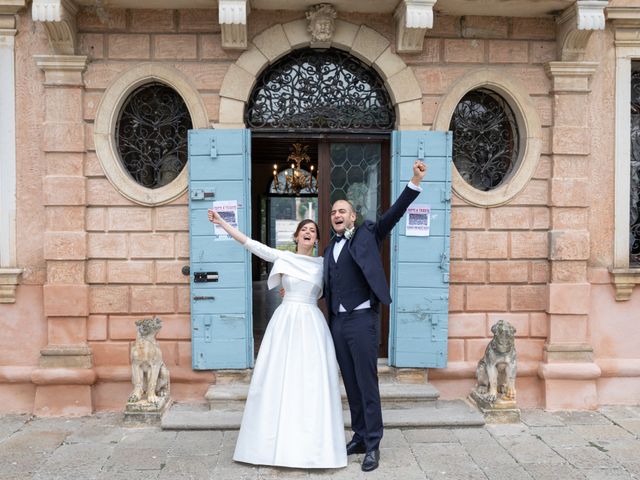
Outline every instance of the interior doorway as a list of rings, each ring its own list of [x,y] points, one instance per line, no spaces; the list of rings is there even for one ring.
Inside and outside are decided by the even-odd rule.
[[[379,215],[388,209],[390,202],[390,143],[388,134],[350,134],[346,135],[326,134],[290,134],[253,132],[251,151],[252,161],[251,176],[252,238],[275,248],[294,249],[292,234],[298,221],[310,217],[318,223],[320,231],[318,246],[318,256],[322,254],[332,237],[329,213],[332,203],[339,199],[350,199],[356,210],[358,224],[367,219],[375,221]],[[269,319],[281,301],[277,289],[268,291],[266,281],[271,265],[252,256],[254,352],[257,352]],[[383,307],[380,316],[380,334],[379,357],[388,357],[389,316],[388,307]],[[300,172],[306,176],[305,182],[299,182],[298,187],[292,186],[296,164],[291,161],[302,148],[307,158],[299,164]],[[383,259],[388,281],[390,261],[388,239],[383,246]],[[289,187],[282,185],[289,176]],[[319,306],[324,310],[324,302],[320,301]]]

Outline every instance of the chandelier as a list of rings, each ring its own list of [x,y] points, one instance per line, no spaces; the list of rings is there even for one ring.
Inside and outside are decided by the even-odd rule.
[[[309,172],[300,166],[305,162],[310,164],[311,160],[307,152],[309,146],[299,143],[295,143],[291,146],[293,150],[287,158],[287,163],[290,163],[290,167],[287,167],[283,170],[279,171],[277,163],[273,167],[273,181],[271,191],[273,193],[297,194],[304,193],[317,193],[317,180],[314,176],[314,165],[310,165]]]

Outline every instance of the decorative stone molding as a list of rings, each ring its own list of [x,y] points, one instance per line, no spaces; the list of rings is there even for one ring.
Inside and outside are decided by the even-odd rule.
[[[521,135],[520,156],[517,160],[517,166],[506,181],[498,188],[488,191],[482,191],[475,188],[465,181],[457,170],[454,164],[452,187],[457,196],[474,205],[488,207],[498,206],[508,202],[522,191],[537,168],[543,143],[541,125],[536,108],[525,87],[520,85],[517,81],[509,78],[507,74],[486,68],[482,68],[467,74],[455,83],[446,94],[437,111],[432,129],[438,131],[447,131],[456,107],[465,94],[477,88],[487,88],[499,94],[508,102],[514,113]]]
[[[19,283],[19,278],[22,272],[22,269],[10,268],[0,268],[0,303],[15,303],[16,288]]]
[[[181,72],[171,66],[147,63],[134,67],[120,74],[104,93],[97,110],[94,128],[94,138],[96,153],[108,179],[121,194],[130,200],[143,205],[161,205],[172,201],[186,191],[188,179],[188,169],[185,167],[175,180],[165,186],[154,189],[143,187],[135,181],[123,166],[118,153],[115,137],[116,123],[122,106],[132,91],[147,83],[158,81],[172,87],[184,100],[191,117],[193,129],[211,128],[203,101],[197,90]]]
[[[588,41],[594,30],[604,30],[605,26],[605,22],[604,9],[608,6],[608,1],[594,0],[577,0],[575,4],[565,10],[557,19],[557,23],[558,33],[557,37],[558,53],[561,61],[579,61],[583,59]]]
[[[76,15],[79,9],[69,0],[33,0],[32,9],[32,15],[33,21],[39,22],[43,22],[49,38],[50,43],[56,55],[75,55],[78,43],[77,38]]]
[[[218,0],[218,8],[219,22],[221,27],[222,47],[226,49],[243,50],[247,49],[247,17],[250,11],[250,5],[248,0]]]
[[[424,38],[427,29],[432,29],[434,19],[433,8],[437,0],[403,0],[396,9],[394,15],[396,22],[396,50],[400,53],[414,53],[422,51]]]
[[[375,69],[381,76],[396,108],[396,129],[405,130],[423,128],[421,103],[422,97],[421,89],[412,68],[408,67],[401,58],[392,51],[388,41],[383,35],[364,25],[356,25],[346,21],[336,20],[334,33],[330,46],[349,52]],[[262,32],[250,41],[247,49],[227,71],[220,90],[219,128],[244,128],[244,110],[253,86],[261,72],[271,64],[294,49],[312,46],[312,38],[304,20],[296,20],[285,24],[277,24]]]

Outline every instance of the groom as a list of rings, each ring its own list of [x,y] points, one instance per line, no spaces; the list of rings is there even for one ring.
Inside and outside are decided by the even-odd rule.
[[[384,240],[422,190],[420,184],[426,173],[426,164],[417,160],[413,166],[413,177],[394,204],[375,223],[367,220],[355,230],[356,214],[351,203],[345,200],[338,200],[333,204],[331,212],[331,223],[336,235],[324,251],[324,293],[329,315],[329,323],[349,403],[354,434],[352,439],[346,446],[348,454],[365,453],[361,470],[368,471],[376,469],[379,463],[379,446],[383,433],[382,415],[377,373],[377,359],[379,331],[378,319],[379,305],[392,303],[382,263],[380,250]]]

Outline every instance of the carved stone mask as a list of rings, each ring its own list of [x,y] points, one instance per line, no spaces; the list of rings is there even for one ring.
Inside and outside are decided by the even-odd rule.
[[[327,42],[331,41],[334,31],[334,21],[337,15],[335,10],[331,4],[319,4],[311,7],[306,13],[306,17],[309,21],[308,31],[311,33],[313,43],[318,42]]]

